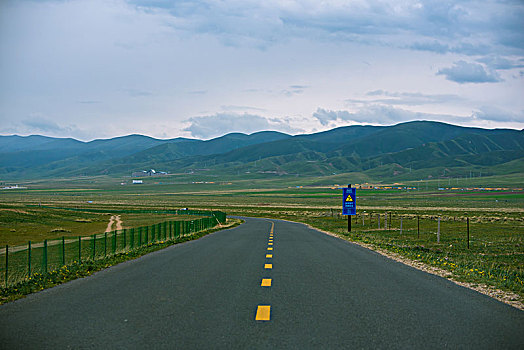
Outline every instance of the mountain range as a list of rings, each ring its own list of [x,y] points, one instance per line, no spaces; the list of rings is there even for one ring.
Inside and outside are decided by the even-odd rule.
[[[353,172],[366,173],[370,178],[399,179],[442,178],[460,176],[471,171],[481,172],[485,175],[494,175],[524,172],[524,131],[509,129],[487,129],[458,126],[439,122],[425,121],[414,121],[390,126],[348,126],[317,133],[293,136],[275,131],[265,131],[252,134],[232,133],[206,141],[186,138],[158,139],[140,135],[134,135],[84,142],[69,138],[58,138],[35,135],[31,136],[0,136],[0,177],[4,179],[22,179],[102,175],[129,176],[133,172],[154,169],[174,174],[185,173],[201,173],[218,175],[263,174],[306,176],[321,176]]]

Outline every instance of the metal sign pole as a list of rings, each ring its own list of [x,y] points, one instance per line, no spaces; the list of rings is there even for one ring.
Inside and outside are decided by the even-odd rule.
[[[352,228],[352,221],[351,216],[356,214],[356,189],[351,187],[349,183],[347,188],[343,188],[342,205],[342,215],[348,215],[348,232],[351,232]]]

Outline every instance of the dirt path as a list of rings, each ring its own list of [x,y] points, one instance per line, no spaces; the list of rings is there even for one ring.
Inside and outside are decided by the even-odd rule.
[[[109,222],[105,231],[105,232],[109,232],[113,229],[112,228],[115,218],[115,216],[111,216]]]
[[[118,216],[115,216],[116,228],[116,230],[121,230],[123,229],[122,225],[122,221],[120,217],[120,215],[116,215]]]
[[[120,215],[113,215],[111,217],[105,232],[109,232],[112,231],[113,224],[117,225],[116,226],[116,230],[122,230],[122,221],[120,217]]]

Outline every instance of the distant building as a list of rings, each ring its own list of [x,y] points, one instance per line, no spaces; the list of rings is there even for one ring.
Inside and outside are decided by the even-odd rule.
[[[168,173],[162,171],[158,172],[153,169],[151,169],[147,171],[143,170],[145,171],[132,172],[132,177],[137,177],[156,176],[161,176],[168,175]]]
[[[143,180],[132,180],[132,183],[135,184],[143,184]]]

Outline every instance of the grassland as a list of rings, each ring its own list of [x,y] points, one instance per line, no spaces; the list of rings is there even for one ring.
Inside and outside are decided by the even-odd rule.
[[[267,217],[303,222],[346,239],[387,251],[413,261],[418,261],[446,272],[450,278],[468,283],[491,286],[515,294],[517,299],[524,300],[524,209],[523,174],[459,179],[441,179],[395,183],[373,183],[385,187],[401,187],[401,189],[363,189],[357,191],[358,216],[353,219],[353,231],[347,234],[347,218],[340,216],[341,198],[340,185],[370,180],[358,174],[335,175],[321,178],[316,177],[266,176],[258,174],[246,174],[220,179],[210,174],[204,176],[184,174],[146,180],[144,185],[130,185],[130,178],[91,177],[21,183],[26,189],[4,191],[0,193],[0,244],[20,244],[30,239],[35,240],[62,236],[63,232],[53,230],[62,229],[80,235],[104,232],[110,214],[124,210],[157,210],[181,208],[222,210],[231,215]],[[149,224],[166,220],[163,215],[123,214],[124,227]],[[81,212],[69,210],[71,208],[91,208],[94,212]],[[467,246],[467,218],[470,222],[470,247]],[[504,188],[497,191],[474,190],[476,188]],[[384,216],[392,219],[384,230]],[[439,242],[437,236],[439,216],[441,221]],[[377,226],[380,215],[381,227]],[[49,209],[56,206],[63,209]]]

